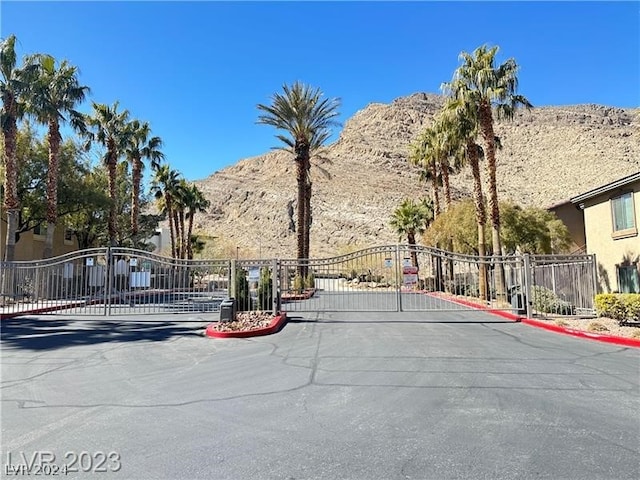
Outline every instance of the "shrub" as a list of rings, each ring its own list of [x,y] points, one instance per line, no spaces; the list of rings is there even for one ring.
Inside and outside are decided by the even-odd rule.
[[[261,269],[259,282],[258,287],[258,297],[259,309],[264,311],[269,310],[273,310],[273,286],[271,270],[265,267]]]
[[[595,298],[595,307],[598,316],[612,318],[616,320],[621,324],[640,321],[640,294],[598,294]]]
[[[297,274],[295,275],[293,282],[293,288],[296,293],[301,293],[304,289],[304,280],[301,275]]]
[[[535,286],[532,288],[533,302],[533,307],[540,312],[557,314],[560,315],[575,315],[575,307],[569,303],[559,298],[553,291],[541,286]]]
[[[588,331],[593,332],[602,332],[609,331],[607,327],[601,323],[596,321],[593,321],[588,324],[587,329]]]
[[[315,277],[313,273],[314,272],[309,271],[305,280],[305,288],[310,289],[316,288],[315,287]]]
[[[250,310],[250,301],[249,286],[247,278],[247,271],[241,268],[237,268],[235,278],[235,296],[237,304],[237,311],[245,311]]]

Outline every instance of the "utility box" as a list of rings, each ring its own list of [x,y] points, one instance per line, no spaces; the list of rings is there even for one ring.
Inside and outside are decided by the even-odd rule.
[[[236,316],[236,302],[235,298],[229,298],[224,300],[223,300],[220,306],[220,322],[227,322],[234,321]]]

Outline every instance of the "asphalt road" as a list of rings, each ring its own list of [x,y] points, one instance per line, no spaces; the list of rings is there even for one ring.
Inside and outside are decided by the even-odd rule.
[[[216,315],[120,317],[87,320],[58,317],[22,318],[2,321],[1,382],[2,476],[8,478],[26,464],[50,471],[66,465],[89,473],[68,472],[58,478],[135,479],[613,479],[640,479],[640,351],[555,334],[479,312],[433,313],[326,313],[294,318],[276,335],[247,339],[213,339],[200,336],[201,330]]]

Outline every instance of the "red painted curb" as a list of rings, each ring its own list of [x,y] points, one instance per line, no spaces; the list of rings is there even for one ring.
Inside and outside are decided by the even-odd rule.
[[[485,306],[479,305],[476,303],[468,301],[461,299],[453,298],[443,295],[438,295],[439,292],[430,292],[426,294],[431,296],[464,306],[470,307],[476,310],[484,311],[491,314],[515,321],[520,321],[526,318],[512,313],[499,310],[491,309]]]
[[[640,340],[630,338],[599,334],[577,330],[531,319],[523,319],[522,323],[535,327],[580,338],[584,338],[624,346],[640,348]]]
[[[559,326],[545,322],[530,319],[510,313],[496,310],[491,310],[475,303],[459,299],[454,299],[441,295],[437,295],[438,292],[430,292],[429,295],[469,307],[516,321],[535,327],[580,338],[589,339],[623,346],[640,348],[640,340],[623,337],[593,333]]]
[[[214,329],[218,322],[208,325],[205,333],[207,337],[222,338],[243,338],[267,335],[277,332],[283,327],[286,322],[286,313],[281,313],[280,315],[275,317],[267,327],[245,331],[221,332]]]

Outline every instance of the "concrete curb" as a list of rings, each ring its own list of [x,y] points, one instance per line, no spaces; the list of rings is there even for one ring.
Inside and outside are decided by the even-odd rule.
[[[267,327],[245,331],[222,332],[215,330],[216,323],[209,324],[206,329],[205,334],[206,336],[216,338],[244,338],[268,335],[278,332],[285,325],[287,320],[286,313],[282,313],[275,317]]]

